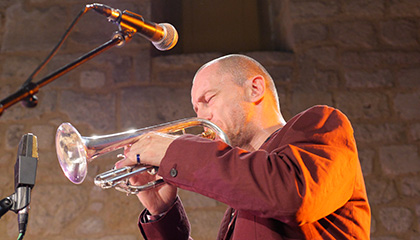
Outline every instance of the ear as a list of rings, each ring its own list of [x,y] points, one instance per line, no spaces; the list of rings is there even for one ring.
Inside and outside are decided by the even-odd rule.
[[[249,96],[250,101],[256,103],[261,101],[265,93],[266,89],[265,80],[262,76],[258,75],[257,75],[250,81]]]

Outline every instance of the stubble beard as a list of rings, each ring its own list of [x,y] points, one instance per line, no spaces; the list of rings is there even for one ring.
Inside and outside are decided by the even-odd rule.
[[[227,130],[227,132],[226,133],[230,140],[232,148],[233,147],[238,147],[246,150],[250,150],[250,145],[251,141],[255,135],[255,132],[250,122],[247,122],[245,114],[241,114],[235,122],[235,126],[231,126],[231,129]]]

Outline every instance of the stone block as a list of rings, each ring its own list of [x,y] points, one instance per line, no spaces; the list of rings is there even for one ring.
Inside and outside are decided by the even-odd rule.
[[[373,68],[383,68],[403,66],[416,64],[420,64],[420,52],[416,51],[403,51],[391,50],[389,51],[373,51],[353,52],[349,51],[342,54],[342,64],[348,67]]]
[[[417,42],[418,34],[418,29],[416,21],[403,19],[396,20],[391,20],[385,21],[380,23],[380,27],[382,38],[387,44],[398,47],[405,46],[418,46],[418,40]]]
[[[0,77],[0,80],[4,81],[4,85],[0,86],[0,99],[3,99],[7,97],[11,94],[12,94],[15,89],[12,88],[15,88],[13,85],[13,87],[9,84],[6,84],[5,82],[7,82]],[[15,87],[17,88],[17,86]]]
[[[104,72],[103,71],[99,71],[92,70],[88,71],[85,71],[81,72],[80,77],[80,85],[82,88],[89,89],[96,89],[104,87],[106,82],[106,77]]]
[[[12,153],[3,153],[0,157],[0,166],[8,165],[11,162],[16,158],[16,156],[11,154]],[[4,179],[0,179],[0,181],[6,185],[7,183],[1,180],[5,180]],[[0,176],[4,176],[6,174],[0,174]]]
[[[338,52],[337,48],[333,47],[327,47],[329,46],[325,47],[318,47],[309,49],[304,51],[303,53],[299,53],[298,57],[299,63],[303,64],[308,63],[313,64],[317,66],[327,67],[329,68],[336,67],[339,61],[338,60]]]
[[[381,209],[380,208],[379,214],[382,225],[389,231],[395,233],[402,233],[408,230],[412,224],[413,220],[413,215],[411,211],[409,209],[401,207],[385,207]]]
[[[394,145],[392,146],[383,146],[379,148],[379,158],[381,166],[383,173],[390,176],[394,176],[402,174],[415,173],[420,171],[420,164],[418,150],[416,146],[412,145]]]
[[[110,193],[109,191],[105,191],[99,187],[95,186],[90,187],[89,198],[91,200],[98,201],[102,201],[102,200],[110,197]]]
[[[89,211],[100,213],[103,210],[104,204],[100,202],[96,202],[89,204],[89,208],[88,206]]]
[[[335,89],[339,86],[339,80],[338,73],[333,70],[321,70],[312,64],[307,62],[305,62],[300,65],[298,70],[294,70],[298,72],[296,80],[292,78],[293,82],[294,88],[304,91],[316,92],[323,92]]]
[[[397,81],[401,87],[413,89],[411,88],[420,88],[420,68],[415,67],[415,68],[400,69],[397,73],[396,75],[397,77]]]
[[[13,149],[17,150],[18,148],[19,143],[22,137],[25,133],[25,130],[23,125],[10,125],[6,132],[6,137],[5,135],[6,141],[4,142],[8,143],[6,145],[9,149]]]
[[[39,64],[39,60],[35,57],[29,56],[11,56],[1,62],[1,66],[2,71],[0,73],[0,77],[6,79],[12,79],[16,83],[20,83],[19,86],[22,85]]]
[[[27,8],[20,3],[17,3],[6,9],[6,29],[3,38],[1,49],[2,52],[27,51],[51,49],[58,41],[62,34],[63,34],[69,23],[62,19],[66,14],[65,9],[58,6],[49,7],[45,9],[31,9]],[[50,27],[50,23],[54,23],[54,27]]]
[[[385,1],[383,0],[354,0],[352,1],[347,1],[343,2],[342,8],[344,13],[352,17],[363,17],[382,16],[385,12]]]
[[[286,120],[286,121],[292,117],[291,114],[292,116],[290,109],[291,103],[290,105],[290,100],[287,93],[286,92],[285,88],[282,86],[277,85],[276,88],[279,99],[280,109],[283,116]]]
[[[409,17],[420,16],[420,2],[415,0],[400,0],[398,1],[391,1],[389,7],[391,16],[402,16]]]
[[[372,71],[368,71],[352,70],[348,69],[344,71],[345,86],[349,88],[373,88],[390,87],[394,86],[394,78],[391,71],[387,69],[383,69]]]
[[[154,57],[152,60],[152,67],[155,69],[169,69],[190,68],[194,68],[196,70],[204,64],[214,59],[223,56],[218,53],[198,53],[196,54],[189,54],[173,55]]]
[[[2,199],[7,196],[8,196],[14,192],[14,165],[16,161],[16,152],[18,151],[14,151],[14,154],[8,153],[3,154],[0,158],[2,162],[6,162],[8,164],[3,164],[7,166],[8,167],[4,167],[0,168],[2,169],[0,176],[0,180],[2,184],[0,188],[0,190],[2,190],[4,195],[1,195]]]
[[[110,131],[115,130],[116,126],[116,121],[115,117],[116,113],[116,102],[114,93],[108,94],[96,95],[89,93],[78,92],[72,91],[63,91],[59,100],[59,104],[61,111],[67,114],[73,123],[84,123],[89,124],[92,128],[103,131],[105,130]]]
[[[391,236],[384,236],[374,237],[374,236],[370,239],[373,240],[404,240],[402,239],[397,237]]]
[[[397,94],[394,98],[394,104],[395,110],[400,118],[404,120],[407,120],[420,119],[420,93],[409,93],[405,94],[401,93],[402,94]]]
[[[415,207],[415,212],[416,216],[420,216],[420,204],[417,204]]]
[[[296,91],[295,90],[292,94],[292,104],[291,102],[292,115],[294,115],[306,109],[315,105],[327,105],[332,106],[333,104],[332,97],[330,93],[322,92],[297,91]]]
[[[39,158],[37,170],[37,185],[40,184],[70,184],[70,182],[65,176],[59,164],[57,156],[54,148],[50,148],[49,151],[41,149],[39,153]]]
[[[365,179],[366,189],[368,195],[369,203],[375,205],[385,203],[387,203],[397,198],[398,194],[396,189],[394,185],[391,181],[384,179],[377,178],[375,179]]]
[[[319,23],[304,23],[300,24],[295,24],[293,28],[293,36],[295,43],[317,42],[323,41],[327,39],[328,35],[328,29],[326,25]]]
[[[4,124],[3,127],[0,127],[0,136],[4,136],[7,134],[5,134],[7,130],[8,126],[4,126],[7,124]],[[6,139],[5,137],[0,137],[0,149],[1,149],[5,147],[5,143]],[[0,164],[4,161],[0,160]]]
[[[87,218],[86,218],[82,221],[79,224],[76,228],[75,233],[78,235],[87,235],[96,234],[102,232],[105,226],[104,227],[104,222],[100,217],[96,216],[91,216]]]
[[[121,94],[122,98],[120,109],[121,109],[120,114],[122,117],[122,126],[124,129],[131,128],[141,128],[176,120],[183,118],[196,116],[192,108],[190,97],[190,88],[150,87],[131,87],[123,90]]]
[[[186,85],[186,84],[190,85],[191,84],[193,79],[196,72],[196,69],[179,70],[164,70],[154,69],[154,71],[158,71],[154,73],[155,77],[151,80],[154,82],[169,84]]]
[[[37,135],[38,147],[40,149],[49,149],[54,148],[54,144],[55,134],[56,129],[54,127],[47,125],[33,125],[30,130],[36,137]]]
[[[121,83],[126,83],[131,81],[142,82],[149,82],[150,78],[151,64],[150,50],[147,48],[137,48],[129,46],[125,46],[122,48],[117,48],[110,51],[104,53],[96,59],[95,58],[95,63],[102,64],[96,67],[103,70],[112,71],[112,82]]]
[[[293,68],[285,66],[269,66],[265,68],[269,73],[273,79],[276,83],[287,83],[291,81],[293,73]]]
[[[401,124],[390,124],[386,123],[384,124],[379,123],[375,124],[364,124],[354,123],[353,126],[355,133],[354,133],[356,140],[358,143],[371,145],[379,143],[382,144],[394,144],[402,142],[407,141],[407,138],[405,130],[405,126]]]
[[[60,234],[64,228],[73,223],[85,209],[85,204],[87,200],[86,196],[79,186],[71,185],[38,185],[32,190],[31,209],[31,220],[28,227],[31,231],[32,234],[40,236],[46,236],[56,234]]]
[[[180,195],[182,201],[185,208],[193,208],[191,209],[199,208],[214,207],[218,206],[218,202],[215,200],[196,193],[180,189],[179,192],[179,197]]]
[[[139,240],[138,235],[130,235],[125,234],[121,235],[116,235],[106,236],[98,238],[98,240]]]
[[[332,24],[331,29],[331,36],[334,41],[345,47],[352,47],[371,48],[377,45],[378,40],[376,35],[374,26],[370,22],[364,21],[352,21],[350,22],[336,22]]]
[[[265,67],[273,65],[292,65],[295,61],[295,54],[293,53],[277,51],[270,52],[266,51],[257,51],[253,52],[248,52],[244,54],[256,60],[260,63]]]
[[[361,92],[363,91],[353,92],[347,91],[345,92],[337,92],[335,100],[336,106],[346,114],[351,120],[356,119],[384,119],[388,118],[391,114],[389,107],[388,108],[387,96],[379,92]]]
[[[410,126],[410,131],[411,139],[416,141],[420,140],[420,123],[417,123]]]
[[[371,230],[371,237],[373,232],[374,234],[376,232],[376,228],[377,224],[376,223],[376,219],[372,217],[371,220],[371,227],[370,232]]]
[[[406,177],[401,180],[399,186],[400,184],[401,193],[402,193],[407,196],[416,197],[420,196],[420,176],[408,176],[410,177]]]
[[[339,4],[337,1],[328,1],[290,1],[290,14],[292,18],[296,20],[300,19],[319,18],[323,18],[335,16],[339,13]]]
[[[358,151],[359,158],[361,165],[363,176],[367,176],[371,174],[373,169],[373,164],[375,155],[375,151],[374,151],[370,149],[362,149]]]
[[[216,239],[219,227],[225,211],[225,209],[221,210],[199,210],[191,211],[187,212],[190,221],[191,227],[191,235],[194,239],[207,240],[211,240]]]
[[[152,59],[150,55],[148,50],[144,50],[142,51],[138,51],[138,54],[133,55],[133,69],[128,69],[133,72],[132,75],[132,80],[137,83],[140,82],[150,82],[151,80],[151,71],[152,73],[151,63]],[[120,80],[116,82],[119,82],[124,81],[124,78],[120,75],[124,76],[124,72],[125,70],[124,66],[121,66],[121,67],[114,69],[113,74],[114,72],[114,79],[118,79]]]

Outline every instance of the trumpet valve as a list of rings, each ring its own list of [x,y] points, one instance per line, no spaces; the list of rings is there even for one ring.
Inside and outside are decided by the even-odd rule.
[[[209,139],[215,139],[216,137],[216,133],[210,129],[206,129],[205,131],[201,133],[201,137]]]

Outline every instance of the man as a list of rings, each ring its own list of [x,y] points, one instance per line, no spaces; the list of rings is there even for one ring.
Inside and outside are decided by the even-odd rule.
[[[126,159],[116,163],[117,167],[136,164],[138,159],[144,164],[159,166],[158,174],[168,183],[151,191],[139,192],[138,197],[145,208],[140,217],[139,226],[145,239],[188,239],[191,230],[181,202],[177,195],[177,187],[204,195],[229,205],[217,239],[369,239],[370,223],[370,212],[352,128],[347,118],[338,110],[325,106],[315,106],[297,115],[286,123],[281,115],[276,90],[272,79],[265,69],[256,61],[243,55],[229,55],[209,62],[199,69],[194,78],[191,94],[193,107],[198,117],[210,120],[221,128],[231,140],[231,145],[190,135],[178,137],[154,132],[144,135],[134,144],[125,150]],[[130,179],[133,184],[144,183],[145,176],[137,176]]]

